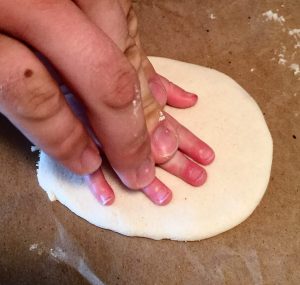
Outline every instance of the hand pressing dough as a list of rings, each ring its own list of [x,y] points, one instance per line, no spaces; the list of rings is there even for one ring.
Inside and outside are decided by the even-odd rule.
[[[103,206],[99,204],[90,192],[82,178],[72,174],[42,152],[38,167],[38,180],[41,186],[48,194],[51,200],[58,200],[76,214],[97,226],[130,236],[140,236],[155,239],[168,239],[190,241],[208,238],[228,230],[243,222],[256,208],[265,192],[269,181],[272,159],[272,139],[264,118],[257,104],[238,84],[227,76],[217,71],[199,66],[163,58],[157,58],[151,57],[151,61],[158,72],[183,88],[200,96],[196,107],[183,110],[171,108],[167,108],[168,112],[207,143],[215,149],[216,157],[214,163],[207,167],[208,177],[206,184],[198,188],[189,185],[157,167],[157,175],[173,192],[173,199],[168,206],[156,206],[141,193],[137,191],[128,191],[120,184],[113,173],[105,169],[105,175],[115,191],[116,197],[115,203],[110,206]]]

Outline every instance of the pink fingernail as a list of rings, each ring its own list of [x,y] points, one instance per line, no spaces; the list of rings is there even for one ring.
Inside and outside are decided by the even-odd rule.
[[[215,154],[213,150],[209,149],[204,149],[206,150],[200,149],[198,153],[199,155],[199,157],[202,162],[202,164],[206,165],[211,163],[214,159],[215,158]]]
[[[168,158],[172,157],[178,148],[178,139],[176,133],[165,126],[165,125],[162,124],[157,127],[152,135],[152,143],[154,147],[155,151],[157,151],[159,156],[164,159],[164,158]]]
[[[159,199],[157,200],[157,204],[163,206],[168,204],[172,199],[172,192],[168,189],[167,193],[163,194],[165,195],[160,195]]]
[[[171,201],[172,197],[172,193],[170,189],[165,185],[160,182],[157,178],[155,178],[152,183],[143,189],[143,191],[146,195],[154,204],[163,206],[164,205],[168,204]]]
[[[111,188],[105,188],[110,186],[108,185],[102,185],[102,183],[98,180],[96,179],[93,183],[92,181],[94,180],[92,176],[94,174],[89,175],[85,176],[85,178],[91,191],[93,195],[102,205],[106,206],[111,205],[114,201],[115,197],[113,193]]]
[[[108,206],[112,204],[114,200],[114,197],[107,197],[103,195],[94,195],[97,200],[98,201],[104,206]]]
[[[198,100],[198,96],[197,95],[192,93],[188,93],[188,94],[192,99],[193,97],[193,100],[197,101]]]
[[[205,182],[207,178],[207,174],[205,170],[201,168],[192,165],[187,168],[186,172],[188,183],[192,184],[194,186],[200,186],[205,183]]]
[[[107,195],[107,193],[101,193],[100,194],[99,189],[95,189],[95,191],[92,191],[95,197],[102,205],[106,206],[111,205],[114,201],[114,199],[115,197],[111,195]],[[95,188],[97,187],[96,185]]]

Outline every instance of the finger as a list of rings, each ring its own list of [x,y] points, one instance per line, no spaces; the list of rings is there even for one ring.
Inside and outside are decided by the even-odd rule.
[[[194,160],[202,164],[203,165],[207,165],[211,163],[215,158],[215,154],[211,147],[204,142],[183,126],[178,122],[171,116],[169,114],[165,113],[167,119],[177,131],[179,139],[179,149],[185,154]]]
[[[145,186],[142,190],[143,192],[154,204],[159,205],[165,205],[169,203],[171,201],[172,197],[172,193],[170,189],[158,179],[156,177],[151,183],[151,184],[146,187]]]
[[[165,89],[167,94],[167,104],[173,107],[180,108],[188,108],[193,106],[197,103],[198,97],[198,96],[192,93],[186,91],[181,88],[168,80],[162,76],[159,76],[160,81]]]
[[[159,118],[160,108],[158,103],[154,100],[149,88],[142,64],[142,56],[140,48],[136,45],[135,38],[136,38],[138,29],[137,24],[137,19],[131,6],[131,1],[105,0],[100,1],[94,0],[75,0],[76,4],[80,7],[93,23],[95,23],[99,29],[103,30],[114,42],[125,55],[137,72],[141,89],[142,103],[147,124],[148,129],[151,133],[156,126]],[[134,102],[137,104],[140,102],[136,101]]]
[[[128,43],[128,34],[127,21],[123,9],[118,0],[73,0],[76,4],[93,23],[100,29],[123,51],[125,50]]]
[[[6,36],[0,34],[0,104],[0,111],[13,123],[35,144],[72,171],[79,174],[85,174],[90,173],[99,168],[101,161],[98,150],[80,122],[73,114],[66,102],[58,87],[45,68],[30,50],[22,44]]]
[[[176,130],[169,124],[167,120],[163,119],[158,125],[151,135],[151,147],[153,156],[156,163],[159,164],[165,163],[167,161],[174,155],[178,148],[179,143],[178,141],[178,137],[176,133]],[[164,117],[163,113],[162,114]]]
[[[114,192],[106,180],[102,171],[101,168],[100,169],[89,175],[85,177],[85,178],[92,193],[97,200],[103,205],[110,205],[114,202],[115,198]]]
[[[157,74],[153,66],[142,49],[140,43],[138,35],[136,37],[137,46],[141,49],[140,50],[142,58],[142,64],[145,75],[148,81],[149,87],[155,99],[159,102],[161,106],[165,106],[167,104],[174,107],[179,108],[186,108],[194,106],[197,103],[198,97],[197,95],[186,91],[181,88],[168,80],[161,75]]]
[[[150,67],[151,63],[148,59],[144,59],[144,65],[147,70],[149,87],[153,95],[159,103],[163,106],[167,104],[173,107],[180,108],[188,108],[193,106],[197,103],[198,97],[197,95],[186,91],[181,88],[155,72],[153,67]],[[149,72],[150,69],[153,72]]]
[[[168,161],[165,163],[160,165],[160,167],[172,174],[178,177],[189,184],[193,185],[194,186],[200,186],[206,182],[207,176],[205,169],[200,166],[187,158],[179,151],[177,151],[173,157]]]
[[[30,0],[25,3],[15,0],[7,2],[0,1],[0,10],[3,17],[0,17],[0,27],[30,43],[50,60],[58,71],[64,76],[67,83],[78,95],[86,108],[89,120],[96,135],[103,145],[104,150],[112,166],[126,185],[131,188],[140,188],[150,183],[154,178],[154,163],[151,157],[150,141],[146,128],[143,111],[141,104],[134,104],[133,101],[138,102],[141,94],[138,78],[134,69],[116,45],[106,36],[104,32],[91,22],[73,2],[57,0],[49,1],[38,1]],[[24,4],[26,6],[28,13],[24,13]]]
[[[162,163],[171,158],[177,149],[178,145],[177,136],[173,129],[165,124],[157,123],[161,118],[157,117],[160,113],[160,109],[155,102],[148,86],[148,83],[145,76],[141,61],[141,54],[133,39],[137,34],[137,21],[134,13],[132,9],[130,9],[130,1],[121,1],[122,8],[118,5],[118,1],[113,1],[109,0],[99,1],[91,0],[87,1],[83,0],[76,0],[76,2],[79,6],[95,24],[111,37],[135,68],[138,74],[141,88],[143,108],[147,123],[148,130],[151,134],[151,141],[152,153],[156,163]]]

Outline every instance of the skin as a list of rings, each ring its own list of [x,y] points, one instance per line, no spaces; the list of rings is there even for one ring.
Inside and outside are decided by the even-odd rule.
[[[159,124],[159,119],[163,106],[167,103],[176,107],[189,107],[196,103],[197,97],[186,92],[158,75],[144,55],[138,39],[136,19],[130,1],[96,0],[77,1],[57,0],[29,0],[25,2],[20,0],[5,1],[0,0],[0,28],[4,33],[0,34],[0,111],[11,121],[33,142],[72,171],[81,175],[88,174],[87,180],[93,193],[102,204],[109,205],[114,201],[113,191],[106,181],[100,168],[101,160],[98,148],[87,131],[86,127],[70,109],[58,85],[40,60],[23,42],[28,44],[41,53],[49,60],[59,75],[58,81],[63,82],[71,89],[83,106],[88,120],[95,136],[101,142],[102,150],[125,185],[133,189],[141,189],[155,203],[161,205],[167,204],[171,199],[171,191],[155,177],[154,161],[163,168],[193,185],[200,185],[205,182],[206,172],[202,167],[188,159],[183,152],[196,161],[205,165],[211,162],[214,157],[213,151],[204,143],[194,136],[171,117],[164,113],[166,119]]]
[[[147,125],[148,130],[151,135],[151,141],[152,153],[157,164],[167,171],[179,177],[188,183],[195,186],[200,186],[206,181],[207,175],[206,171],[199,165],[186,157],[185,154],[195,161],[204,165],[211,163],[214,158],[214,153],[211,148],[185,128],[169,115],[164,113],[165,120],[159,122],[160,113],[166,103],[174,107],[184,108],[192,106],[197,102],[197,96],[186,92],[166,79],[158,75],[145,55],[140,44],[138,32],[137,18],[131,6],[131,1],[122,0],[116,1],[95,1],[77,0],[76,2],[91,20],[107,34],[111,37],[135,68],[137,72],[141,86],[142,98]],[[156,178],[151,184],[141,190],[155,203],[160,205],[164,205],[171,201],[172,195],[171,190]],[[97,189],[107,192],[102,195],[108,197],[108,204],[113,201],[114,197],[112,190],[103,184]],[[97,182],[90,180],[91,184],[96,188]],[[147,106],[155,106],[155,102],[157,107],[154,109]],[[99,177],[104,175],[99,172]],[[97,173],[94,173],[94,177],[97,177]]]
[[[88,19],[86,15],[73,2],[64,0],[40,1],[34,0],[24,1],[18,0],[8,1],[0,0],[0,27],[6,34],[1,34],[0,43],[1,66],[0,77],[1,84],[0,111],[10,120],[33,142],[75,173],[86,174],[93,172],[99,168],[101,161],[98,149],[82,124],[70,110],[57,84],[33,52],[20,41],[24,41],[46,56],[67,84],[75,93],[84,106],[94,132],[102,143],[111,164],[128,187],[137,189],[149,184],[154,178],[154,162],[152,158],[149,137],[146,127],[142,106],[134,109],[131,101],[140,96],[140,85],[135,71],[124,55],[108,36]],[[19,41],[7,36],[8,34],[20,39]]]

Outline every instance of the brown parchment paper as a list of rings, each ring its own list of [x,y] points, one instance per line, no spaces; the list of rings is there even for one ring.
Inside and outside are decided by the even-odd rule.
[[[142,42],[149,55],[163,56],[215,68],[231,76],[253,96],[263,111],[274,140],[274,158],[271,178],[267,193],[253,215],[239,226],[218,236],[198,242],[155,241],[142,238],[126,237],[91,225],[73,214],[58,202],[50,203],[45,193],[39,189],[36,177],[35,166],[37,155],[30,152],[30,144],[4,117],[0,118],[0,284],[233,284],[300,284],[300,99],[300,73],[296,70],[300,61],[300,34],[289,34],[291,30],[300,28],[300,0],[281,1],[271,0],[267,1],[251,0],[230,1],[176,0],[142,0],[134,3],[139,18]],[[270,20],[262,14],[270,10],[283,18]]]

